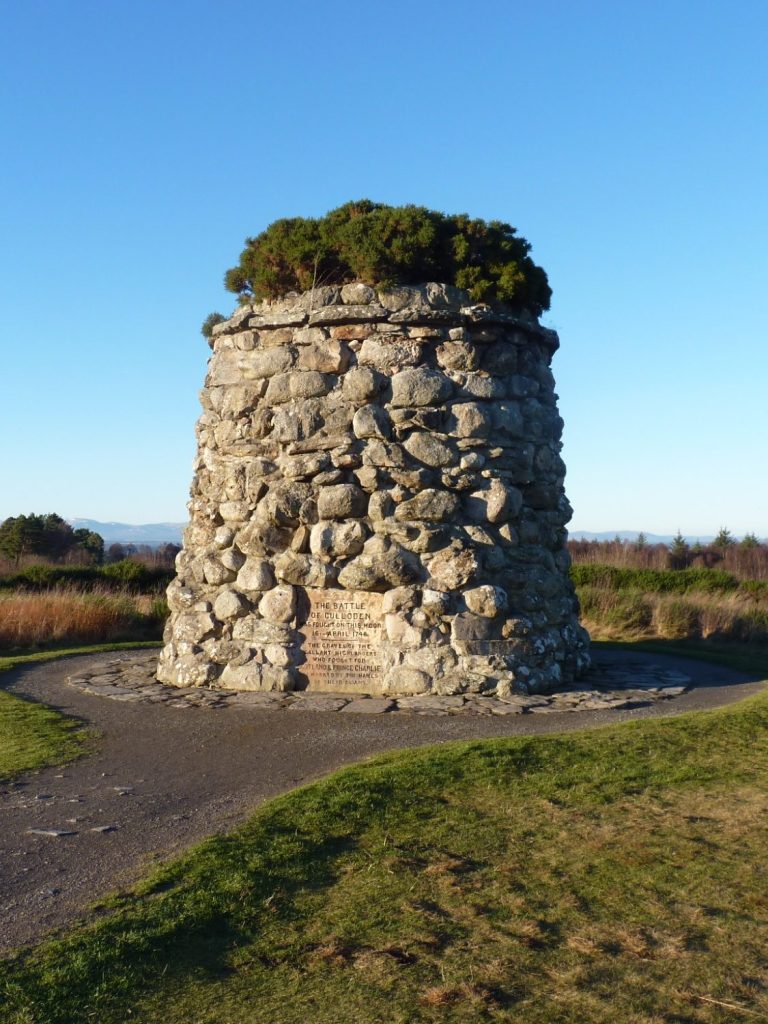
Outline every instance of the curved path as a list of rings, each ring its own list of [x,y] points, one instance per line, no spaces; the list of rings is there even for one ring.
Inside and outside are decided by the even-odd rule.
[[[715,707],[757,692],[764,684],[739,673],[700,662],[658,655],[599,651],[598,659],[640,658],[692,676],[696,687],[674,700],[632,710],[591,711],[498,717],[490,715],[340,714],[323,710],[299,714],[239,705],[219,709],[122,702],[84,692],[66,683],[66,676],[87,671],[97,654],[17,670],[2,677],[3,688],[33,700],[44,702],[95,727],[101,734],[94,753],[67,766],[46,769],[0,787],[0,952],[38,940],[50,930],[72,922],[89,903],[140,878],[150,867],[212,834],[230,829],[267,799],[373,753],[444,741],[564,731]],[[63,835],[33,833],[31,829],[62,831]]]

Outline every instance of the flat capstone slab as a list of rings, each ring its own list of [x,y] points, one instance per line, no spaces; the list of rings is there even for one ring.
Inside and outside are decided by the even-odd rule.
[[[162,703],[177,710],[200,707],[218,710],[233,706],[271,710],[336,712],[362,714],[471,715],[508,715],[620,710],[646,707],[678,697],[694,685],[693,679],[684,673],[638,659],[613,653],[593,652],[591,669],[579,684],[549,695],[514,694],[505,698],[486,695],[375,697],[331,693],[241,691],[170,687],[155,680],[157,652],[137,651],[94,659],[90,670],[66,677],[69,684],[87,693],[119,701],[141,703]]]

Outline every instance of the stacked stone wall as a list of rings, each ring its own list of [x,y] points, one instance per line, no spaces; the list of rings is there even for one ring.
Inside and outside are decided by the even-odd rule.
[[[382,292],[356,283],[244,307],[213,331],[213,352],[204,388],[188,526],[168,597],[171,612],[157,678],[173,685],[272,690],[311,689],[380,693],[547,692],[571,681],[588,666],[588,637],[578,624],[576,600],[567,573],[566,524],[572,513],[564,494],[560,439],[562,427],[549,363],[559,343],[555,333],[498,305],[472,305],[464,292],[437,283]]]

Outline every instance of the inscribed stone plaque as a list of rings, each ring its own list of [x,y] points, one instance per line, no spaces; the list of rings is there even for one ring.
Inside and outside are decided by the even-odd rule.
[[[308,601],[307,618],[300,630],[304,637],[302,647],[306,660],[301,669],[308,681],[308,689],[335,692],[381,693],[382,682],[381,645],[383,620],[381,610],[382,594],[358,591],[336,591],[307,589],[305,593]]]

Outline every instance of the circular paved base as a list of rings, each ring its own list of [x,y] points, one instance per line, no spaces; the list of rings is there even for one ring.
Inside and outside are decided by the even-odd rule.
[[[593,653],[593,668],[579,684],[551,695],[515,695],[500,699],[492,695],[466,695],[448,696],[426,695],[391,698],[310,692],[253,692],[171,687],[158,683],[155,678],[156,651],[94,656],[87,670],[71,674],[66,681],[85,692],[125,702],[163,703],[174,708],[203,707],[217,710],[236,705],[275,710],[344,712],[349,713],[403,713],[427,715],[505,715],[618,710],[653,706],[656,702],[678,697],[693,685],[692,676],[646,657],[604,652]]]

